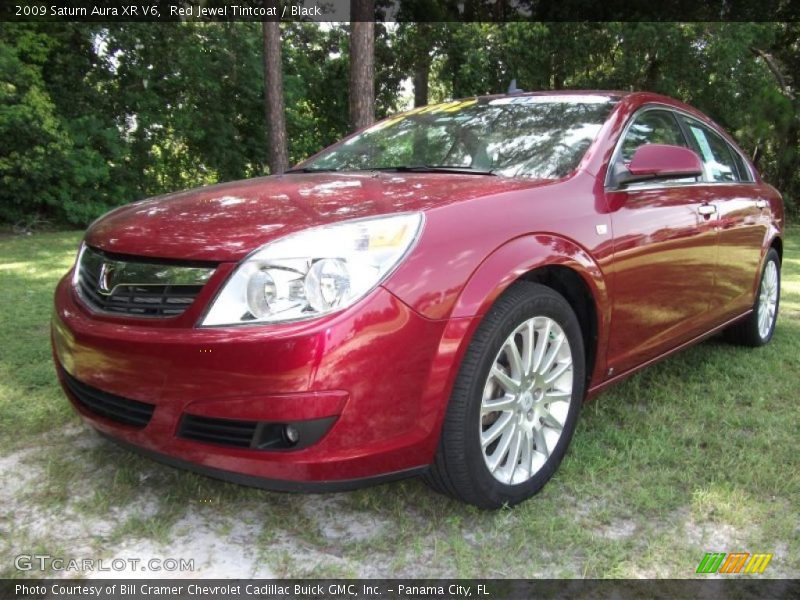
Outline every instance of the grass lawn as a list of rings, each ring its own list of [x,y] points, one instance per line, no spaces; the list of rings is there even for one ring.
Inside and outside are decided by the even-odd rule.
[[[196,576],[289,577],[313,576],[604,577],[691,577],[705,551],[775,553],[764,577],[800,577],[800,418],[800,229],[793,229],[786,241],[780,318],[772,345],[758,350],[740,349],[715,338],[650,368],[586,405],[569,453],[556,476],[537,497],[512,510],[485,513],[441,497],[415,479],[343,494],[291,495],[243,488],[162,466],[115,447],[81,424],[58,388],[50,357],[48,324],[54,285],[74,260],[80,232],[0,236],[0,577],[41,576],[39,572],[18,572],[13,565],[15,555],[41,553],[64,558],[194,558]]]

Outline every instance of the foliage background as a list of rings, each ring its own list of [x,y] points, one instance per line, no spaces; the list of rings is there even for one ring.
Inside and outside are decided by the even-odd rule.
[[[20,227],[83,225],[114,206],[172,190],[267,173],[261,26],[257,23],[184,23],[0,23],[0,221]],[[417,23],[376,26],[376,107],[379,118],[407,105],[413,99],[407,81],[417,83],[417,97],[433,101],[505,90],[513,77],[522,89],[592,88],[654,91],[677,97],[703,110],[732,132],[766,178],[783,193],[790,211],[796,210],[800,196],[800,169],[796,168],[800,141],[800,113],[794,77],[800,72],[800,23]],[[286,23],[282,25],[283,64],[290,162],[297,162],[347,133],[348,25],[342,24]]]

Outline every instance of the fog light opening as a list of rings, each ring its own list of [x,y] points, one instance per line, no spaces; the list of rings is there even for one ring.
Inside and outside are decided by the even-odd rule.
[[[298,443],[300,435],[298,429],[291,425],[285,425],[283,432],[284,438],[288,446],[293,446]]]

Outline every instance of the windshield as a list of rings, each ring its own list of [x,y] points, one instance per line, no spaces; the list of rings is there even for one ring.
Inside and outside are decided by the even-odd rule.
[[[575,169],[606,119],[616,100],[610,96],[568,95],[522,96],[491,99],[473,99],[423,107],[391,117],[378,123],[340,145],[301,165],[301,171],[404,170],[470,172],[542,179],[563,178]]]

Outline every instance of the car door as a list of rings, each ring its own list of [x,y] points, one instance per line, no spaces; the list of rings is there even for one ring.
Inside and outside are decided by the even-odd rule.
[[[726,140],[709,126],[685,115],[680,115],[690,143],[703,160],[705,188],[713,195],[712,204],[716,207],[719,232],[715,293],[716,321],[720,323],[739,315],[752,306],[755,280],[760,268],[762,246],[769,226],[769,213],[763,209],[768,205],[766,199],[760,197],[758,187],[746,161]]]
[[[609,373],[619,374],[647,361],[694,337],[708,327],[710,309],[715,292],[714,274],[716,266],[717,222],[712,193],[694,178],[654,181],[617,186],[613,176],[628,163],[639,146],[650,143],[689,146],[674,111],[661,107],[647,107],[637,112],[625,130],[613,155],[606,184],[606,198],[611,217],[614,248],[614,258],[611,325],[607,354]]]

